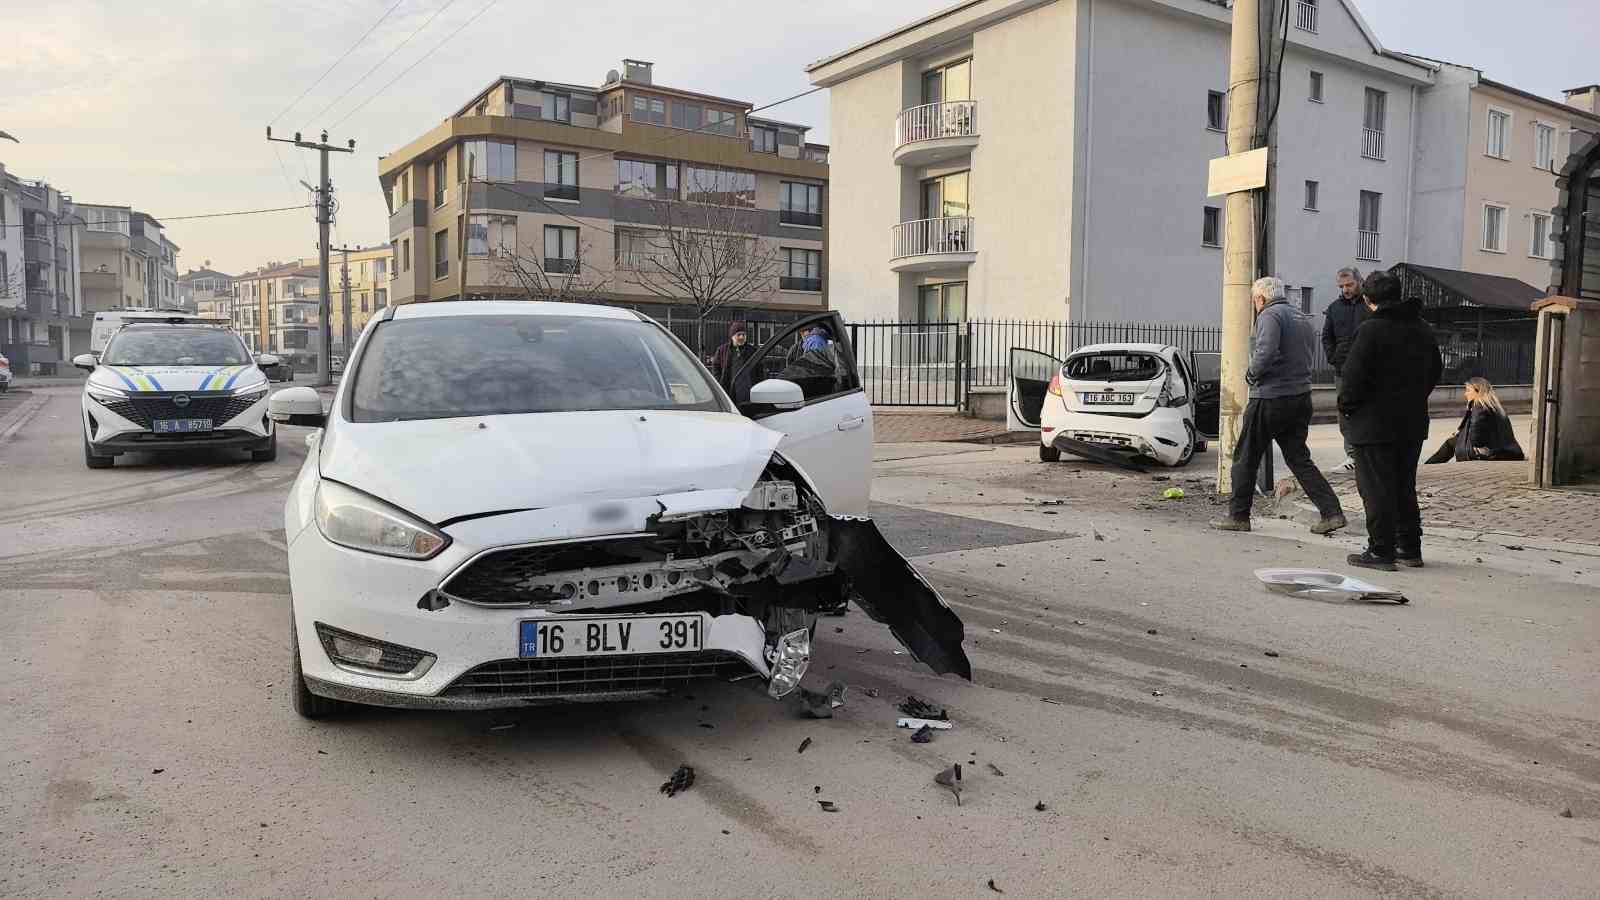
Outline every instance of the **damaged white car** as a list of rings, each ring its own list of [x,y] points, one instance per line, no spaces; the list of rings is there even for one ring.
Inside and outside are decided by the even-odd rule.
[[[347,703],[424,708],[490,708],[559,701],[620,699],[658,694],[698,678],[757,673],[775,698],[795,690],[807,670],[817,615],[852,600],[934,671],[971,677],[960,620],[867,519],[872,433],[870,412],[847,344],[801,352],[796,346],[803,329],[824,319],[836,336],[846,333],[832,314],[804,319],[763,347],[735,379],[737,406],[686,348],[655,322],[629,310],[564,303],[474,302],[392,306],[365,328],[329,410],[310,388],[288,388],[270,398],[269,414],[280,423],[319,427],[284,510],[292,590],[294,708],[309,718],[335,713]]]

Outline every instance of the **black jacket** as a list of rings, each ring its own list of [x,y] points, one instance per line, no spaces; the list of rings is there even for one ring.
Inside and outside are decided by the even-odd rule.
[[[1343,367],[1339,383],[1338,406],[1344,418],[1344,437],[1354,446],[1426,440],[1429,422],[1428,399],[1442,376],[1443,366],[1437,340],[1429,324],[1421,319],[1419,303],[1407,302],[1378,309],[1359,329]]]
[[[1359,327],[1370,315],[1363,299],[1359,295],[1353,300],[1347,301],[1341,296],[1335,299],[1324,312],[1324,322],[1321,337],[1325,357],[1337,372],[1341,370],[1347,358]]]
[[[748,342],[742,346],[736,346],[730,341],[723,344],[716,352],[713,359],[713,371],[718,381],[736,402],[742,402],[748,399],[749,387],[748,379],[744,379],[741,384],[735,384],[734,379],[737,373],[756,353],[756,347]]]
[[[1455,457],[1456,461],[1482,460],[1519,461],[1525,458],[1509,418],[1481,404],[1471,403],[1464,415],[1456,436]],[[1489,452],[1487,456],[1474,455],[1474,448],[1486,448]]]

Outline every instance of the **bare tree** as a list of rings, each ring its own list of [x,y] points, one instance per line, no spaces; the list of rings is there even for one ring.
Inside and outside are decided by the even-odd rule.
[[[16,299],[25,295],[25,271],[21,262],[14,262],[0,269],[0,300]]]
[[[609,275],[592,264],[588,241],[580,241],[576,249],[576,258],[569,261],[546,260],[542,253],[535,254],[532,247],[508,247],[503,245],[490,248],[490,257],[493,268],[491,283],[514,288],[518,299],[554,302],[597,303],[605,301],[610,282]]]
[[[730,304],[761,300],[777,291],[782,255],[775,242],[761,240],[759,236],[762,213],[749,207],[711,203],[651,200],[651,228],[628,232],[626,247],[618,246],[619,265],[631,267],[640,288],[664,299],[692,303],[696,317],[696,352],[705,355],[705,321],[710,315]]]

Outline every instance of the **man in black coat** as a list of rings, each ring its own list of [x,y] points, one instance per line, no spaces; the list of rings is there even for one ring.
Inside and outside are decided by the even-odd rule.
[[[1368,547],[1360,554],[1351,554],[1347,560],[1350,565],[1395,572],[1397,562],[1414,568],[1422,565],[1420,512],[1416,495],[1416,471],[1429,424],[1428,401],[1444,370],[1436,338],[1416,302],[1402,302],[1399,280],[1385,271],[1369,273],[1361,289],[1372,315],[1359,329],[1343,367],[1339,385],[1338,404],[1344,423],[1344,433],[1353,450],[1358,487],[1367,515]]]
[[[1338,294],[1325,310],[1321,338],[1325,358],[1334,369],[1337,384],[1357,331],[1370,313],[1361,294],[1361,274],[1358,268],[1347,267],[1339,269],[1336,279]],[[1339,467],[1348,470],[1354,468],[1351,445],[1347,439],[1344,445],[1346,458]]]

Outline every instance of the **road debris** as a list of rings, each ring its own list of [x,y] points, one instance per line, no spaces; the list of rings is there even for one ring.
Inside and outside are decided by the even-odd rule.
[[[820,794],[822,789],[820,785],[814,785],[814,794]]]
[[[517,727],[517,723],[513,722],[506,722],[489,725],[489,732],[499,732],[511,730]]]
[[[165,772],[165,768],[154,768],[151,774],[156,775],[161,774]]]
[[[988,889],[996,893],[1004,894],[1006,892],[996,885],[995,879],[991,878],[987,882]]]
[[[946,719],[927,719],[915,717],[902,717],[897,719],[897,728],[918,729],[928,727],[937,730],[949,730],[953,728],[953,723]]]
[[[1506,550],[1516,551],[1520,551],[1525,550],[1525,547],[1521,545],[1505,545]]]
[[[991,628],[990,631],[995,634],[1001,634],[1002,632],[1000,628]]]
[[[1050,698],[1041,697],[1040,700],[1045,703],[1056,705],[1062,705],[1062,701]]]
[[[1408,599],[1399,591],[1384,587],[1353,577],[1327,571],[1303,569],[1257,569],[1254,574],[1268,590],[1293,596],[1324,600],[1390,600],[1402,604],[1408,603]]]
[[[862,691],[866,697],[875,698],[880,696],[879,690],[875,688],[867,688]]]
[[[817,692],[801,687],[799,691],[802,708],[806,714],[812,718],[823,719],[833,718],[833,710],[843,706],[846,687],[844,683],[836,680],[830,683],[825,691]]]
[[[1087,624],[1084,620],[1080,620],[1074,619],[1073,624],[1077,626],[1082,626]]]
[[[802,754],[812,743],[812,738],[806,737],[800,744],[797,750],[797,754]]]
[[[1165,696],[1165,692],[1158,690],[1154,690],[1151,692],[1151,696],[1156,697],[1160,697]]]
[[[1062,506],[1066,505],[1066,500],[1062,499],[1047,499],[1037,501],[1037,506]]]
[[[839,807],[832,800],[818,800],[817,802],[822,811],[832,813],[839,811]]]
[[[986,765],[993,774],[1000,777],[1004,777],[1005,773],[997,766],[993,762],[988,762]]]
[[[944,720],[948,719],[947,709],[935,705],[914,695],[909,695],[897,707],[900,712],[909,717],[921,719]]]
[[[1157,635],[1159,630],[1152,628],[1151,629],[1147,629],[1146,633],[1149,635]]]
[[[1569,819],[1574,818],[1574,814],[1570,807],[1563,810],[1559,815],[1560,817]]]
[[[1181,500],[1185,498],[1185,493],[1183,489],[1178,487],[1172,487],[1162,491],[1162,500]]]
[[[1033,807],[1035,811],[1040,812],[1046,811],[1048,807],[1043,801],[1038,801]]]
[[[911,735],[911,741],[915,743],[921,743],[923,744],[932,742],[933,730],[929,724],[924,724]]]
[[[963,789],[961,764],[957,763],[935,775],[935,782],[947,788],[954,794],[957,804],[961,806],[961,793]]]
[[[695,770],[684,763],[678,767],[669,779],[660,786],[659,792],[671,797],[692,787],[695,780]]]
[[[1272,650],[1264,651],[1264,656],[1269,657],[1276,658],[1280,656],[1279,652]]]

